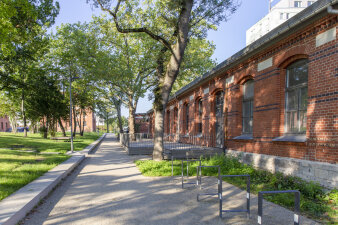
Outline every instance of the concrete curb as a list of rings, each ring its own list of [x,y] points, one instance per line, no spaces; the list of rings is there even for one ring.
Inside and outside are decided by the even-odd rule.
[[[35,180],[23,187],[0,202],[0,225],[15,225],[21,220],[38,204],[39,204],[40,200],[47,196],[60,181],[68,175],[75,167],[79,165],[86,156],[94,150],[96,146],[100,144],[106,135],[104,133],[101,137],[92,143],[80,152],[75,152],[72,157],[67,160],[54,168]]]

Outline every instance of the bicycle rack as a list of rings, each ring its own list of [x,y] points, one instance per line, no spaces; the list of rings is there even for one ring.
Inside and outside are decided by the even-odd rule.
[[[199,159],[184,159],[186,160],[181,160],[181,171],[182,185],[182,189],[184,188],[184,184],[197,184],[197,182],[195,183],[189,182],[191,183],[187,182],[184,182],[184,171],[183,166],[184,162],[187,162],[187,179],[189,176],[189,162],[199,162],[200,167],[201,165],[201,160]],[[197,169],[198,171],[198,166]]]
[[[219,210],[219,215],[221,219],[222,217],[223,212],[247,212],[247,217],[250,218],[250,175],[221,175],[219,178],[220,187],[219,190]],[[237,209],[239,210],[223,210],[222,207],[222,178],[224,178],[225,177],[247,177],[247,192],[246,196],[247,200],[247,209],[245,210]]]
[[[287,190],[283,191],[262,191],[258,193],[258,224],[262,224],[263,210],[263,194],[271,194],[290,193],[294,193],[295,195],[295,201],[294,220],[294,225],[298,225],[300,224],[299,220],[300,208],[300,192],[297,190]]]
[[[174,160],[174,156],[171,156],[171,164],[172,162],[171,169],[171,176],[173,176],[173,172],[174,162],[173,164]]]
[[[220,178],[219,180],[220,174],[220,166],[198,166],[197,169],[197,185],[201,186],[200,187],[201,190],[202,188],[202,168],[218,168],[218,191],[219,193],[220,187]],[[199,193],[197,195],[197,201],[199,201],[199,196],[202,195],[207,195],[211,196],[214,195],[218,195],[218,193]]]

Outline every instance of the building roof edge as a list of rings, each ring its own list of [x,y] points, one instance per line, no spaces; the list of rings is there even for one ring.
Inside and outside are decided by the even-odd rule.
[[[305,21],[309,20],[315,16],[319,14],[329,6],[336,4],[338,0],[319,0],[303,10],[288,20],[266,34],[252,43],[228,58],[216,66],[208,72],[204,74],[177,91],[176,93],[169,98],[169,101],[183,94],[196,85],[213,77],[221,72],[234,66],[241,62],[245,57],[263,49],[260,48],[267,45],[277,39],[280,35],[284,34],[297,26],[304,24]]]

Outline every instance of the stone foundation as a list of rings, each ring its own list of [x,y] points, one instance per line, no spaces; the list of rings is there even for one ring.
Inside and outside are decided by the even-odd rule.
[[[231,156],[239,157],[240,161],[243,163],[249,164],[257,168],[264,169],[274,173],[277,172],[281,172],[286,175],[296,176],[308,181],[314,181],[319,183],[323,186],[330,189],[337,188],[338,184],[338,165],[336,164],[325,163],[298,159],[268,155],[251,153],[232,150],[226,150],[226,155]]]

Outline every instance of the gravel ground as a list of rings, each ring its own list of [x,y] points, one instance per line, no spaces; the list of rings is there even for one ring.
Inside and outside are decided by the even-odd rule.
[[[217,187],[215,178],[203,178],[203,186],[202,190],[193,186],[182,189],[180,177],[158,177],[154,178],[142,176],[132,161],[143,157],[135,156],[128,156],[110,134],[105,139],[94,154],[84,160],[80,166],[70,175],[34,210],[20,224],[32,225],[47,224],[84,224],[89,225],[98,224],[102,225],[121,224],[144,224],[148,225],[157,224],[237,224],[257,224],[257,196],[251,195],[251,216],[248,220],[245,213],[225,213],[222,220],[218,215],[219,202],[215,196],[203,197],[198,203],[196,197],[197,193],[210,192],[216,192]],[[263,205],[264,209],[263,224],[279,225],[288,224],[293,224],[293,212],[271,203],[265,201]],[[223,182],[223,209],[244,209],[246,205],[245,192],[225,182]],[[311,220],[301,217],[301,224],[319,224]],[[190,178],[193,182],[196,178]]]

